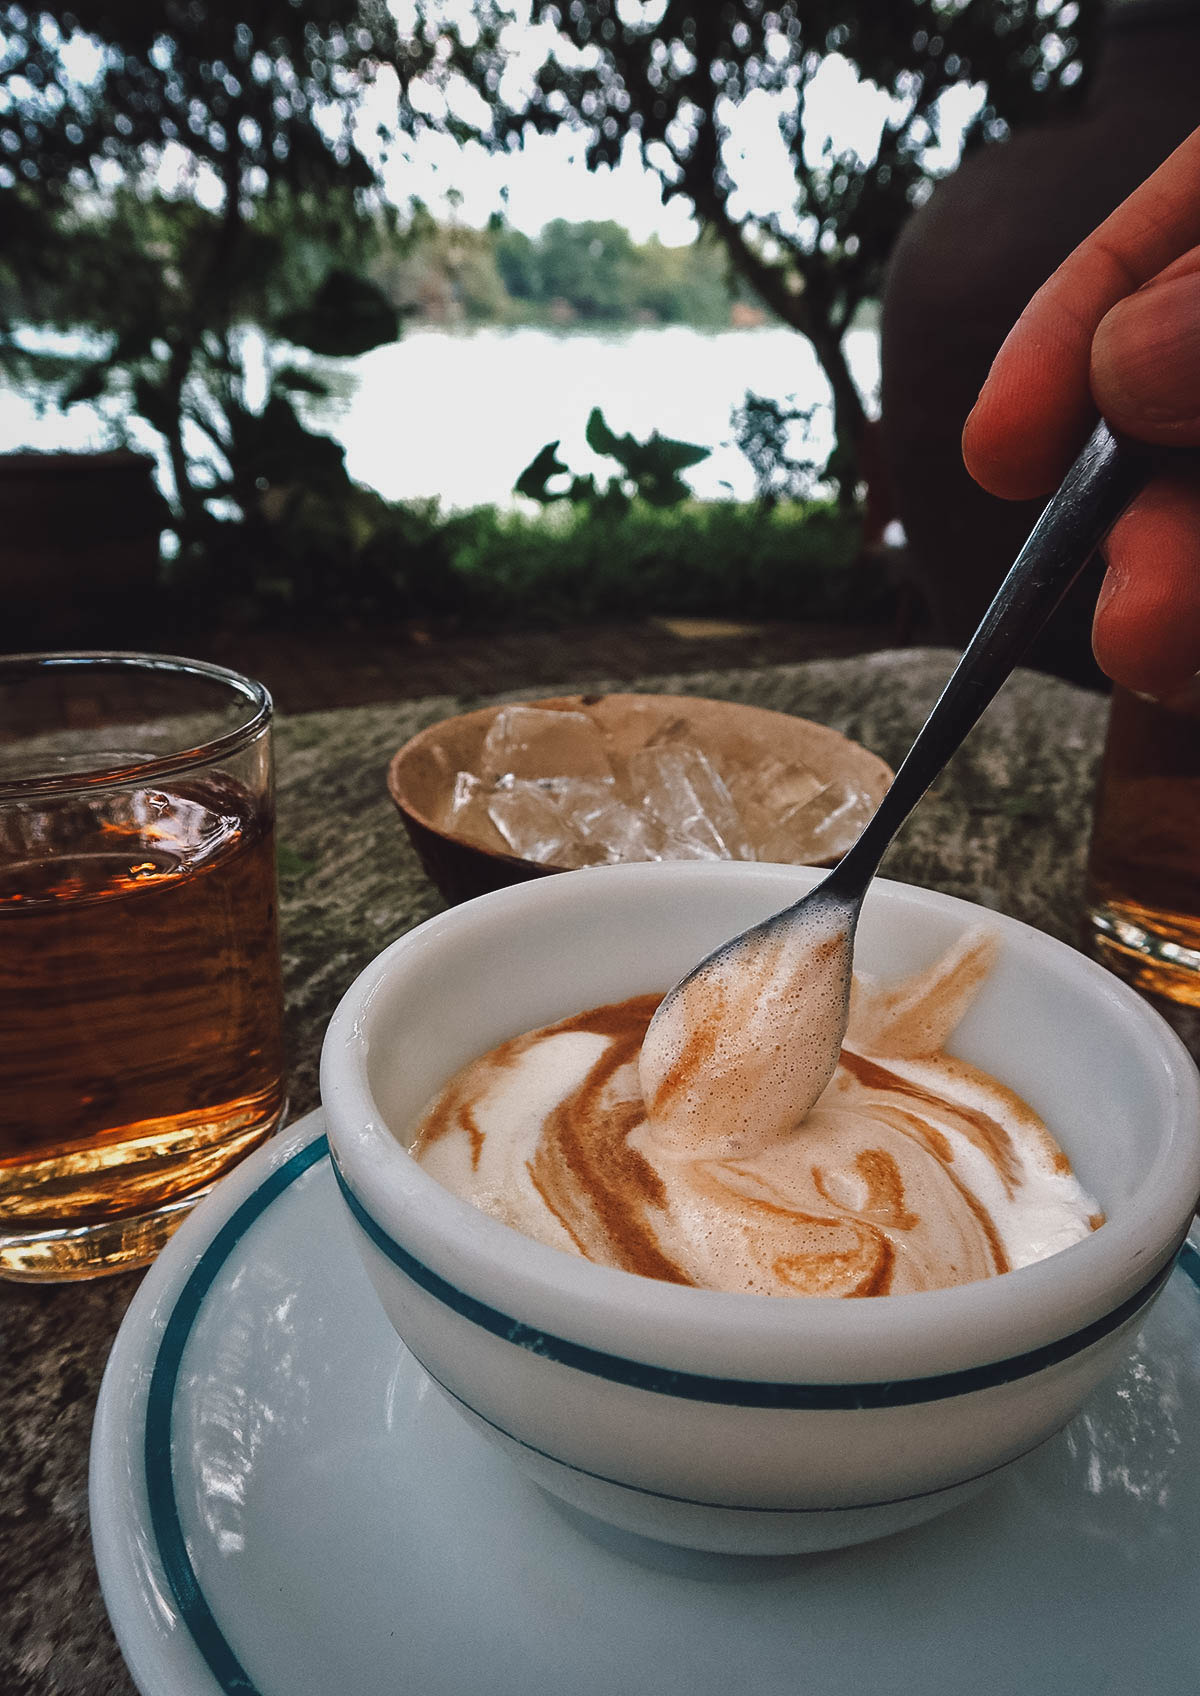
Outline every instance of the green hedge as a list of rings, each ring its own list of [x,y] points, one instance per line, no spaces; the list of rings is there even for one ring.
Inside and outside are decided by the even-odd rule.
[[[859,541],[858,527],[827,507],[762,509],[733,503],[693,503],[664,510],[636,503],[624,514],[608,514],[577,508],[551,510],[537,519],[487,510],[450,520],[448,568],[466,618],[476,623],[496,619],[551,625],[660,614],[829,619],[850,613]]]
[[[343,625],[364,621],[432,621],[463,629],[540,628],[668,615],[867,622],[886,617],[893,596],[878,566],[860,558],[859,525],[830,505],[794,503],[767,508],[752,504],[690,502],[663,510],[638,501],[621,514],[559,503],[534,516],[487,507],[442,516],[435,505],[389,506],[367,491],[357,491],[353,510],[333,509],[318,496],[302,496],[273,523],[222,526],[199,559],[174,563],[168,581],[169,598],[246,623]]]

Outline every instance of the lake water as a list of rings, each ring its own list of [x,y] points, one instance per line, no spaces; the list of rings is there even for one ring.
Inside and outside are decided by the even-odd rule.
[[[827,453],[831,438],[827,387],[808,342],[778,326],[707,333],[684,327],[648,327],[603,333],[488,327],[460,330],[416,329],[354,361],[308,361],[333,387],[329,399],[305,405],[306,420],[344,445],[351,476],[395,500],[437,496],[445,508],[511,503],[514,480],[548,440],[560,439],[559,457],[575,472],[612,472],[612,462],[594,459],[583,440],[587,415],[598,405],[612,429],[643,439],[653,431],[712,448],[712,456],[686,475],[700,498],[747,497],[754,491],[751,468],[731,442],[730,416],[749,390],[772,399],[822,407],[814,422],[813,449]],[[90,404],[39,415],[28,397],[0,388],[0,450],[98,448],[112,444],[111,423]],[[849,333],[847,351],[853,374],[872,412],[877,408],[879,362],[877,334],[865,329]],[[134,421],[134,440],[158,452],[154,435]]]

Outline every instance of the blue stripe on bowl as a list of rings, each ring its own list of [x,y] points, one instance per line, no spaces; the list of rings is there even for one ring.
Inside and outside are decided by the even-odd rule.
[[[980,1366],[944,1374],[889,1381],[836,1383],[811,1383],[724,1378],[676,1370],[601,1351],[528,1325],[456,1288],[391,1238],[369,1213],[349,1185],[331,1153],[332,1169],[349,1209],[366,1235],[410,1280],[453,1311],[492,1334],[530,1352],[600,1378],[668,1396],[729,1406],[822,1410],[883,1408],[927,1403],[1012,1382],[1063,1361],[1118,1329],[1151,1299],[1171,1274],[1174,1254],[1138,1291],[1109,1313],[1070,1334],[1031,1351]]]
[[[910,1493],[904,1496],[829,1507],[764,1507],[758,1504],[723,1503],[688,1497],[635,1484],[586,1468],[528,1442],[486,1415],[451,1389],[410,1349],[413,1359],[451,1402],[515,1446],[566,1471],[635,1494],[711,1512],[788,1517],[799,1519],[862,1512],[901,1505],[939,1495],[982,1481],[1036,1452],[1054,1439],[1064,1427],[1060,1427],[1024,1450],[977,1474],[955,1480],[953,1484]]]

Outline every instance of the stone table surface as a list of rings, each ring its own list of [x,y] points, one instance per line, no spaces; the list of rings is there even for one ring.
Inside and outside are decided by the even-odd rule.
[[[9,1696],[130,1696],[134,1689],[109,1627],[97,1583],[88,1532],[87,1457],[91,1422],[106,1356],[140,1277],[126,1274],[78,1286],[0,1285],[0,1691]],[[293,1118],[316,1106],[319,1045],[327,1019],[352,978],[383,946],[443,906],[408,844],[383,783],[390,754],[421,727],[482,701],[448,696],[282,718],[278,723],[276,749],[282,938]],[[884,864],[886,875],[980,901],[1071,942],[1076,937],[1091,800],[1107,710],[1105,699],[1046,676],[1021,671],[1011,678],[955,760],[905,827]],[[725,698],[794,713],[835,726],[897,765],[953,666],[954,655],[944,650],[903,650],[838,660],[646,679],[619,688]]]

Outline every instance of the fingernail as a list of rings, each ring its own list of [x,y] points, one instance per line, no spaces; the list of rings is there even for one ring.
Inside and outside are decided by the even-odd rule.
[[[1167,282],[1150,284],[1115,305],[1099,325],[1093,342],[1091,368],[1093,393],[1101,410],[1127,428],[1135,428],[1139,419],[1155,425],[1177,424],[1200,418],[1200,273],[1191,273]]]

